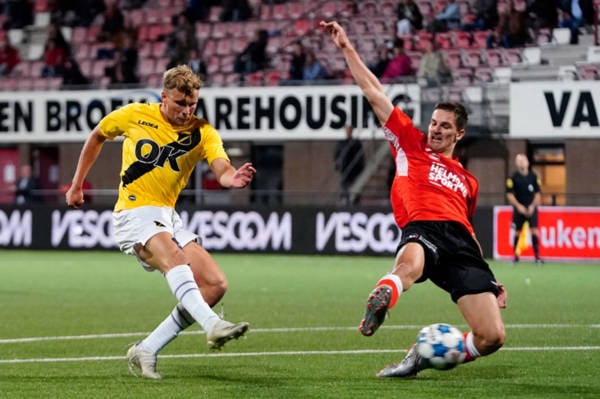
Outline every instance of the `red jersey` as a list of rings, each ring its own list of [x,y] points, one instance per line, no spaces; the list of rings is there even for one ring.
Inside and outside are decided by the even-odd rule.
[[[396,172],[391,191],[390,197],[395,219],[399,227],[403,227],[410,221],[452,221],[460,223],[473,235],[474,231],[469,218],[474,216],[478,192],[478,180],[464,168],[456,158],[451,159],[433,151],[427,143],[427,136],[413,125],[412,120],[396,106],[384,127],[384,133],[390,144],[396,167]]]

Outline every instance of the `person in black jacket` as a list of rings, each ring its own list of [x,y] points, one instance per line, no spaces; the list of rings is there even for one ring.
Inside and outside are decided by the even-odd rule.
[[[334,157],[336,170],[340,175],[340,187],[341,199],[345,205],[358,203],[359,196],[352,197],[350,193],[350,189],[352,185],[363,171],[365,163],[363,147],[360,141],[353,137],[353,130],[352,126],[345,126],[346,138],[340,141],[336,144]]]
[[[267,52],[268,36],[267,30],[263,29],[259,29],[256,33],[255,39],[248,43],[248,44],[241,53],[237,55],[234,67],[234,71],[243,75],[265,69],[268,66],[269,60]]]

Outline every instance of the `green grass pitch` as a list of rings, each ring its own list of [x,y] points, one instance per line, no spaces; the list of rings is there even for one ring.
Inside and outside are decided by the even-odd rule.
[[[527,263],[490,262],[495,273],[509,291],[509,306],[503,312],[508,338],[502,351],[449,371],[424,370],[416,379],[378,379],[373,374],[386,364],[400,360],[422,326],[436,322],[449,322],[463,330],[467,329],[457,309],[445,293],[427,281],[404,293],[384,324],[374,337],[364,338],[357,330],[368,294],[379,277],[391,267],[392,257],[259,255],[253,254],[218,254],[214,255],[229,279],[229,290],[223,301],[224,316],[231,321],[248,320],[252,328],[245,339],[229,342],[221,352],[208,352],[204,333],[194,326],[159,353],[158,367],[164,378],[154,382],[129,375],[124,355],[129,345],[143,337],[168,314],[176,302],[160,274],[144,272],[134,258],[115,252],[44,252],[3,250],[0,255],[0,398],[409,398],[600,398],[600,264],[548,263],[540,267]]]

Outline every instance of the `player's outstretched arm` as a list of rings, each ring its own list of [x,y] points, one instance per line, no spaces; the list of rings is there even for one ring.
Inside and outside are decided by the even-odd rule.
[[[242,188],[248,186],[256,173],[256,170],[251,163],[246,163],[236,169],[226,159],[218,158],[213,161],[210,166],[211,169],[215,175],[217,180],[222,187],[229,188]]]
[[[106,141],[106,137],[101,134],[99,128],[95,127],[85,142],[79,157],[78,163],[69,189],[65,194],[65,198],[66,202],[69,207],[78,208],[82,206],[84,202],[83,184],[88,173],[98,157],[105,141]]]
[[[382,126],[386,123],[393,109],[393,104],[387,97],[383,88],[379,80],[368,68],[364,63],[348,38],[345,31],[337,22],[333,21],[329,22],[321,21],[320,25],[331,37],[337,47],[342,50],[344,56],[350,70],[356,82],[369,102]]]

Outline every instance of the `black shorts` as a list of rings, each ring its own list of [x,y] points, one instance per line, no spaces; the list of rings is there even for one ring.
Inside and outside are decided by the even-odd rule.
[[[420,283],[428,279],[451,295],[451,299],[455,302],[464,295],[490,292],[497,296],[499,292],[496,280],[489,266],[483,258],[477,243],[468,231],[460,224],[455,222],[421,221],[408,223],[402,231],[402,240],[399,245],[398,250],[408,242],[416,242],[422,245],[425,251],[425,262],[423,274],[416,282]]]
[[[517,231],[521,230],[525,221],[529,221],[529,227],[537,228],[538,224],[538,212],[537,207],[532,214],[532,215],[528,217],[522,214],[515,210],[513,210],[512,225],[513,230]]]

